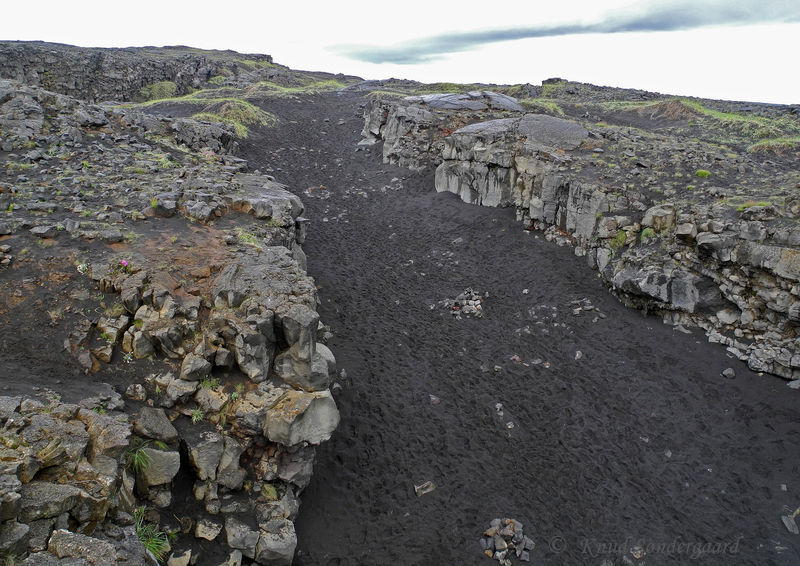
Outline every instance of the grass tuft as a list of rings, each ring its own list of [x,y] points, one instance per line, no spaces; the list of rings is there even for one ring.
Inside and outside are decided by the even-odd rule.
[[[177,85],[171,81],[161,81],[146,86],[139,90],[139,95],[141,99],[147,101],[159,99],[164,99],[174,97],[177,93]]]

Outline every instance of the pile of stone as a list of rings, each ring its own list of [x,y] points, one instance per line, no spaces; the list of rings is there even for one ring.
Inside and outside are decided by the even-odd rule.
[[[452,315],[459,319],[463,316],[472,316],[480,319],[483,315],[483,306],[484,296],[471,288],[467,288],[455,298],[446,303]]]
[[[495,560],[502,566],[513,566],[512,557],[518,558],[520,562],[530,562],[530,553],[535,547],[534,541],[523,534],[523,524],[512,518],[496,518],[491,521],[489,528],[484,531],[483,536],[480,540],[481,549],[486,556]]]

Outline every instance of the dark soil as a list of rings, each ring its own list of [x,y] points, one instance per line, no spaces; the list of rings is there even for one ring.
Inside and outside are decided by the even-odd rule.
[[[319,448],[315,476],[305,493],[298,526],[297,565],[426,564],[493,564],[480,552],[479,539],[493,517],[514,517],[536,542],[532,564],[600,564],[604,561],[667,564],[797,564],[800,559],[800,538],[787,532],[779,517],[800,504],[797,394],[782,379],[754,374],[696,330],[687,335],[617,303],[579,257],[523,230],[510,210],[479,208],[433,191],[432,177],[381,164],[380,148],[356,151],[361,125],[358,94],[329,94],[297,99],[278,99],[263,105],[282,120],[277,128],[252,133],[242,147],[251,164],[285,182],[303,198],[313,225],[305,246],[310,271],[320,288],[322,318],[336,335],[331,344],[342,372],[336,393],[343,420],[332,440]],[[469,287],[486,294],[483,318],[455,318],[444,303]],[[434,491],[417,498],[413,487],[429,480],[437,484]],[[596,309],[572,312],[579,299],[588,299]],[[648,554],[639,560],[629,551],[640,544]],[[727,366],[736,369],[734,381],[719,376]]]

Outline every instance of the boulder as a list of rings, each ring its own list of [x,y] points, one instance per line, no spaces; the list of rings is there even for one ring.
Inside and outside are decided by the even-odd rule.
[[[256,549],[260,536],[258,529],[250,526],[243,521],[232,515],[225,516],[225,524],[226,538],[228,546],[234,549],[240,550],[245,557],[252,559],[255,557]]]
[[[224,439],[222,435],[216,432],[210,431],[205,431],[195,435],[188,435],[184,438],[187,448],[189,459],[197,475],[198,479],[203,480],[215,480],[224,449]]]
[[[84,560],[93,566],[116,566],[117,562],[115,548],[111,543],[81,534],[72,532],[64,529],[59,529],[52,534],[48,543],[48,551],[60,558],[78,558]]]
[[[207,361],[204,357],[192,353],[188,353],[181,364],[180,379],[188,381],[199,381],[207,377],[210,373],[213,365]]]
[[[121,421],[114,416],[80,408],[78,418],[86,424],[86,429],[90,436],[89,451],[90,459],[102,455],[117,459],[125,452],[129,445],[129,439],[131,432],[131,425],[126,421]]]
[[[211,541],[215,540],[222,530],[223,526],[221,523],[208,519],[203,519],[198,521],[195,530],[195,537]]]
[[[137,435],[169,443],[178,439],[178,432],[172,424],[162,408],[145,407],[141,408],[134,419],[134,431]]]
[[[81,495],[81,490],[74,486],[66,484],[59,484],[41,481],[33,481],[22,486],[21,491],[22,500],[18,516],[18,520],[26,523],[34,520],[59,516],[63,513],[68,512],[78,503]]]
[[[216,474],[216,479],[219,484],[233,490],[241,489],[247,472],[240,465],[240,457],[244,450],[236,440],[230,436],[224,436],[224,446]]]
[[[303,442],[311,444],[319,444],[329,439],[339,422],[339,413],[330,391],[312,392],[290,390],[283,394],[276,403],[271,406],[267,412],[264,424],[264,434],[269,440],[288,446],[293,446]]]
[[[259,537],[255,550],[255,560],[258,564],[274,566],[291,566],[297,544],[297,539],[293,523],[286,519],[278,519],[267,522],[260,530]]]
[[[30,529],[28,525],[11,520],[0,524],[0,556],[9,556],[7,555],[21,556],[27,551],[29,534]]]
[[[319,324],[319,316],[317,312],[302,304],[296,304],[291,307],[282,316],[281,322],[285,340],[292,350],[295,360],[310,362],[315,351],[317,329]]]
[[[168,451],[160,450],[149,447],[145,447],[140,449],[143,453],[146,464],[137,472],[137,479],[147,487],[169,484],[177,474],[180,468],[180,454],[176,451]]]
[[[21,497],[20,492],[22,484],[18,478],[14,475],[5,474],[7,475],[0,475],[0,523],[9,520],[14,519],[18,516],[21,505]]]
[[[284,381],[294,387],[308,391],[322,391],[327,389],[335,372],[335,361],[333,355],[327,347],[321,344],[316,344],[312,363],[299,360],[295,357],[292,348],[286,351],[276,357],[273,369],[274,373]]]
[[[277,476],[284,481],[291,483],[302,489],[306,488],[312,477],[315,454],[315,449],[310,446],[304,446],[292,451],[285,451],[280,453],[278,460]]]

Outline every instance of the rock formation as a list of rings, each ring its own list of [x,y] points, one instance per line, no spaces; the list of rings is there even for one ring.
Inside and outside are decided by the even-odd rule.
[[[247,171],[247,162],[237,157],[236,131],[222,124],[153,115],[133,108],[94,104],[8,79],[0,80],[0,202],[5,213],[0,225],[6,274],[4,308],[28,300],[16,275],[21,272],[66,299],[50,312],[51,320],[71,325],[63,348],[89,373],[109,365],[147,363],[154,372],[124,386],[125,400],[110,392],[75,403],[61,402],[59,393],[45,390],[46,401],[23,396],[0,397],[0,485],[0,555],[34,565],[71,559],[74,564],[154,563],[153,554],[177,564],[204,559],[199,541],[217,541],[226,550],[227,563],[291,564],[296,544],[293,522],[299,510],[299,495],[311,479],[315,446],[328,440],[340,420],[329,386],[337,370],[334,356],[321,340],[326,333],[317,313],[315,283],[306,273],[302,246],[308,225],[302,201],[274,178]],[[169,58],[155,70],[146,61],[118,76],[104,72],[104,61],[125,58],[125,50],[102,56],[55,46],[65,74],[87,57],[98,64],[97,75],[75,73],[72,86],[58,83],[60,89],[93,99],[124,98],[142,82],[176,72],[184,80],[214,72],[193,59]],[[48,69],[55,69],[44,49],[20,49],[18,57],[4,58],[4,64],[36,68],[28,62],[41,56]]]
[[[721,343],[753,369],[795,379],[800,378],[800,353],[797,348],[800,305],[800,236],[798,199],[784,189],[764,196],[764,183],[782,186],[798,182],[790,176],[791,157],[779,154],[760,160],[758,143],[745,151],[727,150],[702,139],[688,140],[669,131],[608,126],[586,111],[578,118],[556,116],[518,111],[512,104],[478,106],[472,93],[459,107],[448,95],[372,100],[365,110],[364,143],[383,142],[383,160],[418,170],[435,167],[435,190],[456,193],[465,202],[487,206],[513,206],[524,225],[544,231],[547,237],[574,248],[626,304],[662,315],[666,322],[702,326],[711,341]],[[681,102],[659,95],[555,82],[566,94],[608,113],[609,99],[628,98],[618,105],[650,111],[649,121],[686,120],[686,116],[703,117],[694,102]],[[759,124],[781,124],[800,129],[792,108],[758,107]],[[540,108],[552,108],[555,103],[546,100]],[[711,183],[709,167],[720,180]],[[537,99],[530,99],[527,106],[536,107]],[[442,106],[430,101],[447,100]]]

